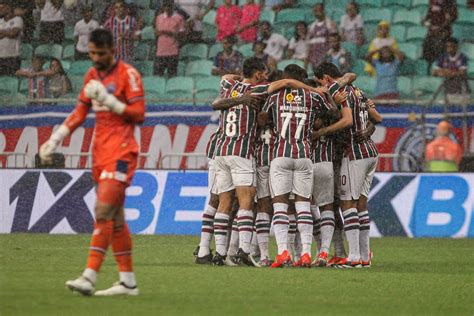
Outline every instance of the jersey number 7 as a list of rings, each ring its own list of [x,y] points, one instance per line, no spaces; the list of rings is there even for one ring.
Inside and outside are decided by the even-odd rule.
[[[302,113],[295,113],[295,115],[294,115],[298,122],[296,131],[294,137],[296,140],[300,140],[301,138],[302,131],[306,121],[306,114]],[[288,129],[290,122],[293,117],[293,113],[281,113],[281,117],[283,121],[282,127],[281,129],[281,133],[280,133],[283,139],[285,139],[285,135]]]

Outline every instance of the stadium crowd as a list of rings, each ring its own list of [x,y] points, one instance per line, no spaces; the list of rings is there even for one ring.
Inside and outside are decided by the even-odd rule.
[[[87,38],[92,30],[101,27],[111,30],[115,36],[116,58],[132,63],[143,75],[148,98],[172,101],[177,95],[192,103],[193,97],[210,99],[212,92],[217,93],[217,76],[227,73],[240,73],[244,57],[256,56],[262,59],[270,70],[283,69],[287,64],[295,63],[302,66],[310,72],[323,61],[333,62],[344,72],[353,71],[359,75],[359,85],[375,98],[388,99],[423,97],[429,98],[443,82],[450,103],[466,102],[470,93],[467,76],[473,73],[474,44],[472,34],[474,18],[472,1],[436,0],[335,1],[297,0],[246,1],[186,0],[142,0],[130,1],[50,0],[20,1],[0,0],[0,74],[3,83],[0,94],[20,98],[25,95],[30,99],[41,98],[75,98],[82,83],[81,77],[90,65],[87,54]],[[175,78],[187,77],[184,84]]]

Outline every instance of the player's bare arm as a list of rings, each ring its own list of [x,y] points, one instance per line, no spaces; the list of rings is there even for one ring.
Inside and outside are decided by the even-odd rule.
[[[342,87],[355,81],[357,77],[358,76],[354,73],[346,73],[341,77],[336,80],[337,83]]]
[[[375,103],[370,99],[367,100],[368,111],[369,117],[371,122],[376,125],[376,124],[380,124],[382,121],[382,117],[378,111],[376,110]]]
[[[372,136],[376,129],[375,125],[370,121],[369,121],[366,129],[359,131],[354,134],[354,139],[357,143],[361,143],[366,141]]]
[[[335,123],[329,126],[322,128],[315,132],[314,138],[317,138],[328,135],[331,135],[339,131],[350,127],[353,125],[352,118],[352,113],[350,108],[343,108],[341,111],[341,119],[339,120]]]
[[[258,110],[260,106],[264,100],[262,97],[249,94],[247,94],[240,97],[234,98],[217,98],[213,101],[212,105],[212,109],[221,111],[229,109],[229,108],[243,104],[248,105]]]
[[[327,89],[322,87],[315,88],[307,85],[297,80],[291,79],[283,79],[271,83],[268,89],[268,93],[271,94],[277,91],[285,88],[298,89],[304,89],[318,93],[322,94],[327,92]]]

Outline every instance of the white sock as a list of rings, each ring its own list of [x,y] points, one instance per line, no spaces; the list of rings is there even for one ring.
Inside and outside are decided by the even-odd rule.
[[[288,242],[288,235],[289,221],[287,212],[288,210],[288,204],[282,203],[273,203],[274,213],[272,222],[278,249],[278,254],[280,254],[286,250],[288,250],[287,246]]]
[[[294,253],[295,253],[294,257],[294,261],[298,261],[301,259],[301,255],[305,252],[302,252],[302,245],[300,231],[299,233],[298,229],[295,235],[294,248]]]
[[[321,214],[321,252],[324,252],[328,253],[333,236],[335,227],[335,219],[334,212],[330,211],[323,211]]]
[[[302,254],[308,253],[311,257],[311,248],[313,236],[313,217],[310,210],[310,201],[300,201],[295,203],[295,209],[297,213],[297,225],[301,238],[302,250]]]
[[[339,257],[340,258],[345,258],[346,256],[344,245],[343,230],[338,228],[336,229],[335,229],[333,237],[334,245],[335,256]]]
[[[317,250],[319,253],[321,246],[321,236],[320,231],[321,219],[321,215],[319,209],[319,207],[315,205],[311,205],[310,207],[312,215],[313,215],[313,233],[314,241],[316,241],[317,246]]]
[[[250,254],[253,256],[255,256],[259,254],[259,248],[256,233],[256,227],[254,223],[253,229],[251,241],[251,247]]]
[[[228,256],[232,256],[236,255],[239,247],[239,235],[238,226],[236,218],[233,220],[230,238],[230,242],[229,242],[227,254]]]
[[[203,213],[202,218],[201,239],[200,240],[198,257],[202,257],[208,255],[210,252],[210,245],[214,230],[213,228],[214,218],[217,209],[208,204],[206,209]]]
[[[359,240],[361,260],[366,262],[369,261],[370,251],[370,219],[368,210],[361,212],[358,213],[359,217],[360,227]]]
[[[95,284],[97,280],[97,272],[95,270],[88,268],[86,268],[83,273],[82,276],[89,280],[92,284],[96,285]]]
[[[244,252],[248,254],[250,253],[250,249],[253,230],[254,223],[253,218],[253,212],[249,210],[240,209],[237,214],[237,222],[239,234],[239,246]]]
[[[134,272],[119,272],[119,274],[120,282],[124,283],[127,287],[132,287],[130,288],[136,287],[136,281]]]
[[[220,254],[221,256],[225,256],[226,252],[227,244],[227,235],[229,223],[229,215],[222,213],[216,213],[214,219],[214,233],[216,248],[216,252]]]
[[[287,247],[289,252],[292,259],[295,260],[295,242],[297,225],[296,220],[296,215],[294,214],[290,214],[288,215],[289,221],[289,227],[288,232]]]
[[[260,256],[261,260],[269,259],[269,248],[270,222],[270,215],[266,213],[257,213],[256,220],[256,235],[260,251]]]
[[[356,208],[351,208],[343,212],[344,222],[344,228],[348,242],[349,248],[349,255],[348,259],[351,261],[356,261],[360,260],[359,236],[359,230],[360,228],[359,219]]]

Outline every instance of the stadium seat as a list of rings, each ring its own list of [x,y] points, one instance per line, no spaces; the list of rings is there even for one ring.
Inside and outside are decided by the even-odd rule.
[[[471,25],[471,27],[473,26],[474,22],[474,11],[470,9],[466,8],[458,8],[458,16],[456,22],[457,23],[463,25]]]
[[[205,39],[209,41],[215,41],[215,40],[217,33],[217,27],[213,24],[211,24],[203,23],[203,39]]]
[[[208,54],[208,48],[206,44],[187,44],[180,48],[180,60],[189,61],[200,59],[206,59]]]
[[[298,0],[297,3],[299,8],[308,9],[312,9],[316,3],[316,1],[314,0]]]
[[[420,58],[421,52],[421,51],[420,47],[415,44],[411,43],[400,43],[399,46],[399,50],[405,54],[408,57],[414,60]]]
[[[275,15],[274,11],[268,10],[262,10],[260,14],[260,21],[266,21],[272,24],[274,23],[275,19]]]
[[[428,71],[429,65],[427,61],[422,59],[419,59],[415,61],[415,74],[420,76],[424,76],[428,75]]]
[[[346,51],[350,52],[352,59],[357,58],[358,52],[358,48],[357,44],[350,42],[344,42],[343,41],[342,46]]]
[[[358,76],[357,81],[356,79],[355,85],[364,91],[368,96],[369,97],[373,97],[373,96],[375,89],[376,79],[373,77],[368,76],[364,76],[360,75],[362,76]]]
[[[186,65],[185,74],[188,77],[193,77],[195,80],[211,76],[211,71],[213,67],[213,62],[205,59],[201,60],[198,60],[191,62]]]
[[[462,43],[460,49],[460,51],[466,55],[467,55],[468,58],[474,58],[474,43]]]
[[[58,44],[45,44],[38,46],[35,50],[35,55],[37,55],[45,57],[61,59],[62,55],[62,46]]]
[[[357,56],[356,57],[360,59],[364,59],[366,56],[368,52],[368,50],[369,44],[365,44],[359,47],[358,48]],[[355,58],[354,55],[353,57]]]
[[[81,90],[84,84],[84,76],[82,75],[70,75],[68,76],[71,82],[72,88],[73,93],[77,93],[76,94],[80,93]]]
[[[429,0],[412,0],[411,6],[412,8],[423,7],[428,7],[429,5]]]
[[[407,9],[411,7],[411,0],[383,0],[383,6],[388,8],[395,9]]]
[[[400,67],[400,75],[405,76],[414,76],[416,73],[416,61],[410,58],[406,57]],[[422,75],[426,75],[426,72],[425,74]]]
[[[306,14],[307,10],[303,9],[282,9],[277,15],[275,21],[275,23],[295,23],[305,19],[303,18]]]
[[[194,85],[193,78],[187,77],[175,77],[168,80],[166,84],[165,99],[170,100],[176,100],[176,103],[191,103],[193,98],[193,87]]]
[[[416,26],[421,24],[422,18],[421,13],[415,10],[400,10],[396,11],[393,17],[392,22],[394,25],[398,24],[408,26]]]
[[[427,28],[423,26],[410,26],[407,31],[407,34],[406,41],[409,42],[421,43],[425,38],[427,34]]]
[[[282,70],[287,66],[291,64],[295,64],[303,68],[304,68],[304,62],[300,60],[296,59],[285,59],[278,62],[277,68],[280,70]]]
[[[345,6],[341,7],[335,8],[329,12],[331,12],[331,18],[337,23],[335,24],[339,24],[339,20],[340,21],[342,16],[346,14]],[[314,15],[312,14],[310,21],[312,22],[314,19]],[[308,18],[309,14],[306,15],[308,22]]]
[[[142,80],[144,88],[146,95],[150,95],[149,94],[153,96],[152,98],[157,98],[162,96],[166,93],[165,92],[166,79],[162,77],[156,76],[146,76],[148,77],[143,77]]]
[[[67,45],[63,48],[62,59],[65,60],[73,60],[75,56],[75,46],[74,44],[70,44],[68,45]]]
[[[472,26],[469,25],[455,24],[453,26],[453,36],[459,40],[462,41],[473,41],[474,39],[474,32],[472,32]]]
[[[373,22],[377,24],[382,20],[384,20],[390,22],[392,17],[392,11],[388,9],[379,9],[381,8],[375,9],[369,9],[362,11],[362,16],[364,20],[364,23],[368,23]]]
[[[74,30],[74,26],[72,25],[66,25],[64,29],[65,37],[65,41],[73,43],[75,42]]]
[[[145,10],[143,16],[142,15],[142,20],[144,25],[154,26],[155,18],[155,14],[156,14],[154,10],[152,10],[148,9],[150,10]]]
[[[143,43],[139,43],[135,48],[133,52],[133,59],[136,60],[148,60],[149,58],[150,47],[148,44],[141,42]]]
[[[208,59],[213,60],[218,53],[223,50],[222,45],[223,44],[218,43],[211,46],[210,46],[208,54]]]
[[[365,37],[370,44],[370,41],[376,37],[377,32],[377,28],[378,28],[377,24],[364,24],[364,31]]]
[[[382,5],[382,1],[378,0],[358,0],[357,2],[361,8],[365,9],[368,8],[377,8],[381,6]]]
[[[18,81],[18,92],[25,95],[28,95],[28,79],[26,78],[19,78]]]
[[[411,77],[405,76],[398,76],[397,79],[397,88],[402,98],[413,98],[413,81]]]
[[[140,73],[143,77],[148,76],[152,76],[153,74],[154,62],[152,61],[137,61],[133,63],[135,67]]]
[[[210,10],[203,18],[202,22],[205,24],[209,24],[214,25],[215,23],[216,11],[214,10]]]
[[[443,82],[442,78],[430,76],[420,76],[413,80],[413,90],[415,94],[419,97],[424,98],[431,98],[433,95],[438,89]]]
[[[20,46],[20,58],[23,60],[31,60],[33,53],[34,50],[32,45],[31,44],[23,43]]]
[[[470,77],[474,77],[474,60],[470,60],[470,62],[468,64],[468,76]]]
[[[149,9],[150,7],[150,0],[135,0],[134,3],[137,6],[142,9]]]
[[[362,59],[356,59],[353,64],[352,71],[359,75],[364,75],[365,73],[366,61]]]
[[[92,65],[90,61],[88,60],[83,60],[79,61],[72,62],[68,73],[70,75],[84,75]]]
[[[406,40],[407,33],[407,29],[405,26],[401,25],[395,25],[390,28],[390,34],[399,42],[405,42]]]
[[[10,95],[8,96],[14,95],[18,93],[19,85],[18,79],[15,77],[2,76],[4,77],[0,77],[0,95]]]
[[[219,95],[220,87],[220,77],[214,76],[210,77],[204,78],[203,79],[196,81],[196,95],[195,97],[197,105],[207,105],[211,102]]]
[[[156,35],[155,30],[153,26],[147,26],[143,28],[141,33],[141,37],[143,41],[150,41],[155,42],[156,40]]]
[[[249,44],[244,44],[238,47],[237,50],[246,58],[250,57],[254,55],[253,48],[253,44],[251,43],[247,43]]]

